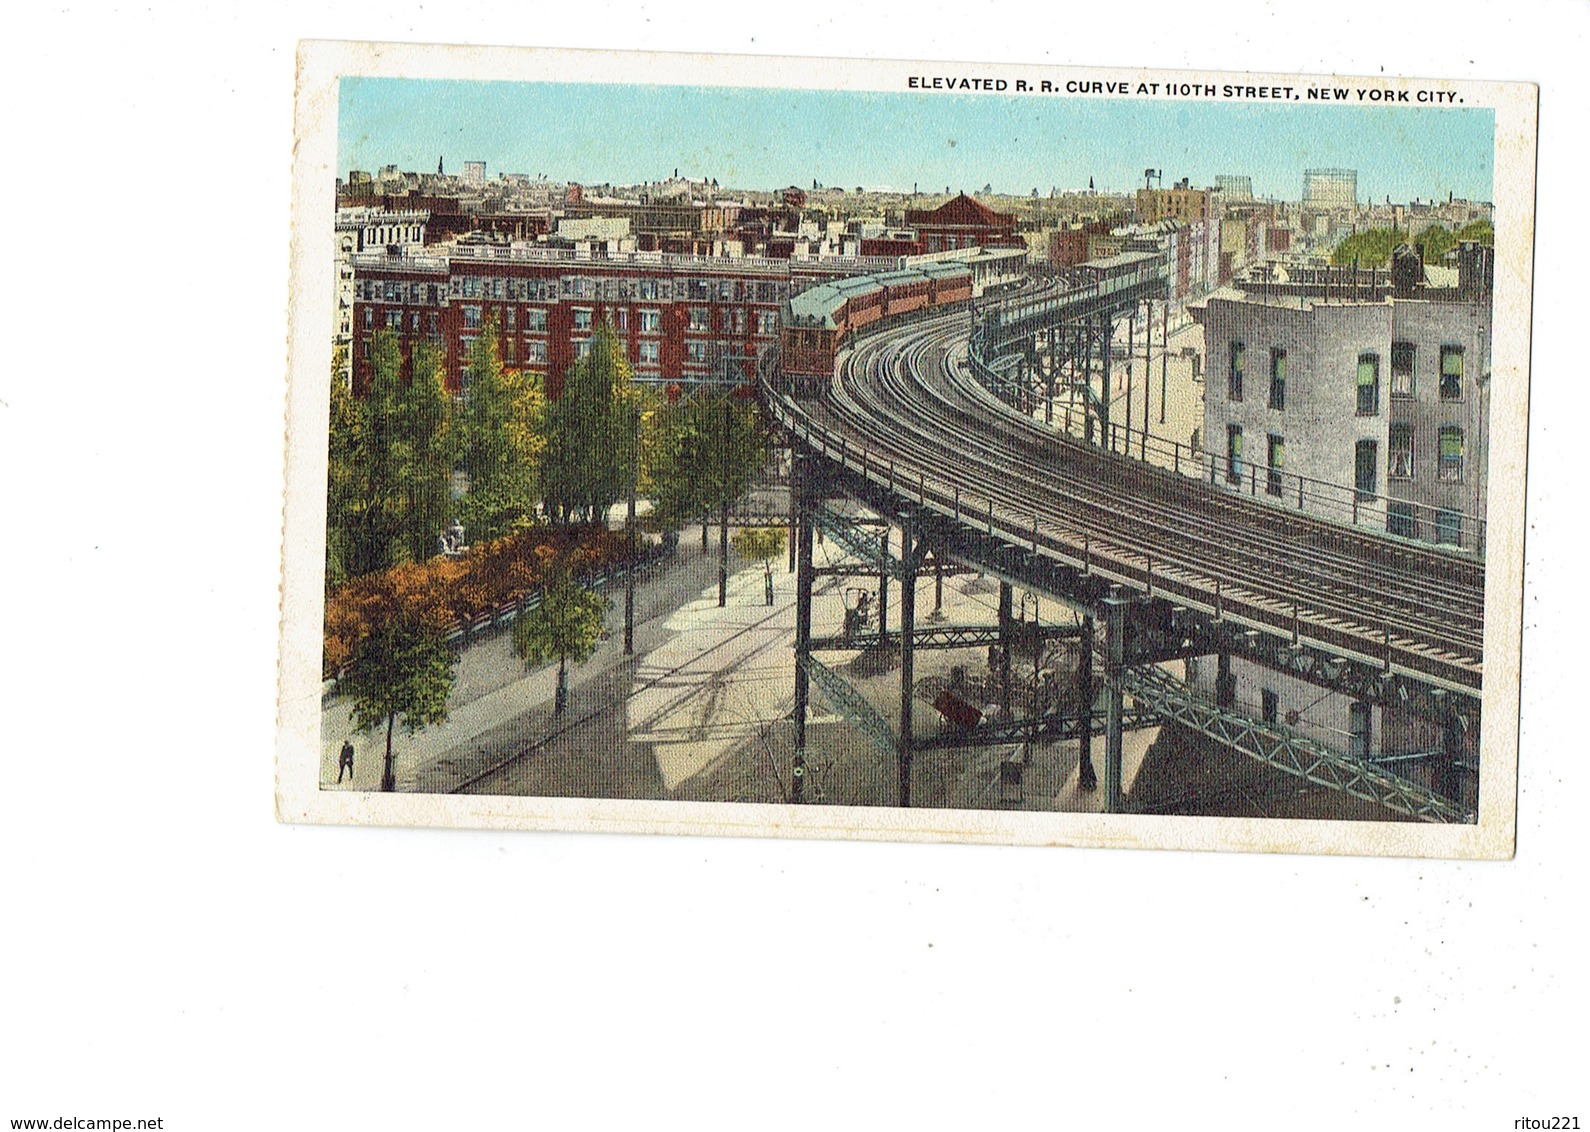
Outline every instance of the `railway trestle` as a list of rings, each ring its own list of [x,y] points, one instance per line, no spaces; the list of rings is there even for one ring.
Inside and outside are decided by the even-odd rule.
[[[919,744],[913,728],[914,649],[947,646],[957,631],[967,640],[1010,640],[1010,594],[1016,585],[1061,602],[1075,612],[1092,647],[1083,649],[1077,677],[1091,688],[1095,663],[1103,665],[1103,720],[1095,720],[1090,703],[1062,729],[1078,739],[1082,784],[1091,789],[1093,735],[1102,732],[1105,812],[1123,811],[1122,733],[1150,718],[1172,720],[1283,772],[1427,821],[1474,821],[1462,802],[1464,776],[1474,772],[1462,756],[1466,731],[1479,725],[1478,693],[1394,668],[1389,659],[1330,649],[1304,637],[1294,619],[1289,631],[1223,609],[1218,593],[1212,606],[1157,588],[1151,562],[1141,576],[1127,577],[1046,546],[1036,519],[1026,531],[991,506],[980,513],[971,500],[936,498],[919,476],[916,481],[794,429],[796,444],[796,570],[797,574],[795,802],[801,800],[810,681],[815,677],[834,704],[878,744],[896,750],[899,804],[909,806],[911,765]],[[1410,781],[1368,755],[1338,751],[1287,727],[1246,716],[1220,690],[1213,704],[1160,667],[1168,661],[1207,655],[1242,657],[1362,702],[1390,705],[1438,722],[1445,738],[1433,787]],[[900,716],[893,729],[839,675],[811,655],[826,647],[859,647],[863,642],[814,637],[811,630],[812,548],[818,529],[861,563],[859,569],[899,583]],[[954,627],[920,630],[915,623],[915,581],[930,557],[981,570],[1001,582],[1000,625],[994,630]],[[900,553],[891,551],[887,530],[863,529],[824,504],[835,496],[854,500],[901,532]]]

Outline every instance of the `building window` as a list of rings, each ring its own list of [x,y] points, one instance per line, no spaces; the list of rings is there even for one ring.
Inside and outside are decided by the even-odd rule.
[[[536,307],[528,309],[525,313],[524,330],[533,333],[545,333],[547,328],[547,312],[545,308]]]
[[[1391,397],[1395,399],[1411,398],[1415,397],[1415,384],[1414,371],[1416,352],[1414,344],[1406,342],[1393,342],[1391,348]]]
[[[1355,462],[1355,487],[1359,501],[1366,501],[1374,498],[1377,493],[1377,444],[1375,440],[1359,440],[1356,445]]]
[[[1270,371],[1269,406],[1271,410],[1284,411],[1286,390],[1286,366],[1287,356],[1285,351],[1280,349],[1272,349],[1270,353]]]
[[[1261,713],[1263,723],[1272,724],[1278,722],[1278,694],[1274,689],[1264,688],[1261,692]]]
[[[478,329],[481,325],[482,308],[478,305],[463,305],[462,310],[464,327],[468,329]]]
[[[1446,509],[1438,509],[1436,513],[1436,541],[1441,544],[1454,546],[1461,545],[1461,531],[1462,517],[1460,512]]]
[[[707,343],[699,341],[691,341],[686,343],[686,351],[687,361],[692,363],[701,364],[707,362]]]
[[[617,308],[612,313],[614,329],[621,333],[627,332],[628,328],[628,312],[627,308]]]
[[[1354,758],[1366,759],[1370,757],[1372,741],[1372,725],[1371,704],[1360,701],[1350,704],[1349,735],[1349,754]]]
[[[689,331],[700,332],[710,331],[711,327],[710,309],[702,306],[694,306],[689,309]]]
[[[575,308],[573,312],[573,329],[577,331],[587,331],[591,329],[592,323],[592,311],[588,308]]]
[[[655,341],[640,341],[638,345],[637,363],[641,365],[656,366],[659,360],[659,343]]]
[[[1284,437],[1271,433],[1268,437],[1268,467],[1267,490],[1269,495],[1279,497],[1282,493],[1282,469],[1284,465]]]
[[[389,310],[385,312],[385,324],[388,329],[401,331],[402,327],[403,313],[400,309],[396,310]]]
[[[1241,466],[1243,435],[1242,425],[1229,424],[1227,430],[1228,434],[1227,455],[1227,477],[1230,482],[1240,483],[1242,471]]]
[[[547,361],[547,344],[544,340],[534,339],[526,339],[525,344],[525,363],[545,365]]]
[[[1442,427],[1439,434],[1438,480],[1445,482],[1462,482],[1463,449],[1463,432],[1459,427]]]
[[[1411,425],[1403,424],[1395,424],[1390,427],[1388,477],[1393,478],[1412,478],[1414,474],[1414,460],[1413,429]]]
[[[1228,400],[1233,401],[1242,401],[1243,369],[1245,349],[1244,344],[1240,342],[1231,342],[1230,349],[1228,384]]]
[[[1372,415],[1378,414],[1379,398],[1379,356],[1373,353],[1363,353],[1358,356],[1357,373],[1357,415]]]
[[[579,339],[574,342],[575,352],[576,359],[583,359],[589,357],[591,350],[591,339]]]
[[[758,336],[769,336],[776,333],[777,317],[775,313],[770,311],[761,311],[757,313],[756,332]]]
[[[1442,345],[1440,355],[1441,375],[1440,396],[1442,400],[1461,400],[1463,380],[1463,351],[1462,346]]]
[[[639,329],[641,333],[657,333],[660,328],[660,312],[655,309],[643,309],[638,311],[639,323]]]
[[[1413,504],[1408,502],[1389,502],[1387,506],[1387,530],[1389,534],[1411,539],[1417,537],[1417,528]]]

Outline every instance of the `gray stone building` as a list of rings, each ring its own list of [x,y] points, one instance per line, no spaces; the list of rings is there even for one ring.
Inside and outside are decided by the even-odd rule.
[[[1492,264],[1491,248],[1468,244],[1458,249],[1453,266],[1425,268],[1412,249],[1400,249],[1389,270],[1271,266],[1189,308],[1205,330],[1204,473],[1212,482],[1283,507],[1386,531],[1387,536],[1449,545],[1459,552],[1483,556],[1488,435]],[[1208,697],[1355,755],[1399,759],[1398,772],[1418,779],[1430,772],[1420,753],[1441,749],[1439,730],[1406,712],[1357,701],[1237,658],[1204,657],[1188,663],[1188,681]]]
[[[1412,250],[1399,256],[1391,270],[1278,267],[1216,292],[1191,310],[1204,327],[1206,348],[1203,447],[1211,481],[1283,506],[1483,555],[1488,431],[1491,324],[1491,248],[1464,244],[1453,268],[1425,268]]]

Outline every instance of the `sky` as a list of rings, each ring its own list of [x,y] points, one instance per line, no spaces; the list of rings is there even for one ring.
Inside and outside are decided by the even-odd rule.
[[[630,184],[680,175],[716,179],[723,188],[769,189],[791,184],[924,192],[993,190],[1017,194],[1086,188],[1091,177],[1100,191],[1138,188],[1146,167],[1162,169],[1164,185],[1188,176],[1194,186],[1210,185],[1221,172],[1251,176],[1256,195],[1298,199],[1305,167],[1357,168],[1360,202],[1456,196],[1489,201],[1492,195],[1494,114],[1489,109],[1000,95],[460,81],[346,77],[340,83],[338,174],[396,164],[401,170],[434,171],[439,155],[453,174],[468,160],[485,160],[489,177],[505,172],[587,183]]]

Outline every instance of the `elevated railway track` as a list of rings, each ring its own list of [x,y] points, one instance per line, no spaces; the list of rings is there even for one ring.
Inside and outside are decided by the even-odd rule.
[[[1039,424],[991,396],[968,373],[966,317],[952,313],[874,334],[840,354],[833,382],[820,398],[800,400],[769,391],[771,411],[806,447],[925,509],[989,531],[1040,556],[1117,583],[1124,589],[1224,619],[1476,700],[1483,677],[1483,563],[1458,553],[1395,539],[1252,499],[1091,447]]]

